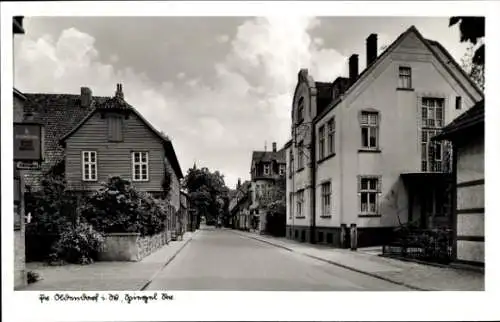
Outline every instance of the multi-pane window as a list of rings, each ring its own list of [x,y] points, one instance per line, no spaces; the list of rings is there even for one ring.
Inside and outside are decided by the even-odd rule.
[[[82,177],[83,181],[96,181],[97,179],[97,152],[95,151],[83,151],[82,154]]]
[[[264,164],[264,175],[269,175],[270,173],[270,165],[268,164]]]
[[[285,173],[285,166],[284,164],[280,164],[279,167],[279,175],[284,175]]]
[[[298,109],[297,107],[298,112],[298,116],[297,120],[299,123],[303,121],[304,119],[304,101],[303,97],[301,97],[298,102]]]
[[[379,118],[378,112],[369,112],[363,111],[365,112],[361,112],[361,118],[360,123],[361,129],[362,147],[368,149],[377,149],[378,147]]]
[[[298,169],[302,169],[304,166],[304,145],[302,140],[298,145]]]
[[[304,190],[301,190],[297,192],[296,199],[296,204],[297,208],[296,211],[296,215],[297,217],[301,217],[303,216],[304,198]]]
[[[411,79],[411,68],[409,67],[399,67],[399,88],[408,88],[406,89],[412,88]]]
[[[122,130],[123,120],[120,116],[118,116],[112,115],[108,117],[108,140],[111,141],[115,142],[119,142],[123,140]]]
[[[332,183],[328,182],[327,183],[323,183],[321,186],[321,191],[322,211],[322,215],[324,216],[328,216],[330,215],[331,195],[331,184]]]
[[[358,190],[360,210],[360,214],[378,214],[378,201],[380,190],[380,179],[377,177],[358,177]]]
[[[440,98],[422,98],[422,102],[421,113],[422,117],[421,140],[421,155],[422,159],[421,167],[423,172],[438,172],[443,171],[443,144],[439,141],[432,141],[431,138],[439,133],[439,132],[444,125],[444,99]]]
[[[132,161],[133,177],[133,181],[147,181],[149,180],[148,165],[148,152],[132,152]]]
[[[319,146],[318,150],[319,152],[319,160],[323,159],[325,156],[325,127],[324,125],[319,128],[319,138],[318,142]]]
[[[335,118],[333,117],[328,121],[327,125],[328,131],[328,139],[327,144],[328,148],[328,152],[327,152],[329,155],[334,153],[335,151]]]

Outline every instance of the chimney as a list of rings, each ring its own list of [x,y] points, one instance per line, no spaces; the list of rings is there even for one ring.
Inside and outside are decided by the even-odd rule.
[[[367,67],[371,65],[375,60],[377,57],[377,47],[378,49],[377,42],[377,34],[370,34],[370,35],[366,40],[366,49],[367,63]]]
[[[356,80],[358,77],[359,70],[358,67],[358,63],[359,63],[357,54],[354,54],[350,56],[349,61],[349,79],[351,84],[353,84]]]
[[[119,98],[124,99],[123,89],[122,84],[117,84],[117,89],[115,95],[116,98]]]
[[[81,103],[81,107],[87,108],[91,106],[92,98],[92,92],[90,88],[86,87],[81,87],[81,95],[80,99]]]

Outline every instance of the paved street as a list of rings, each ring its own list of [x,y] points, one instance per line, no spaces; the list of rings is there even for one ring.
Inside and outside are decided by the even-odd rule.
[[[218,290],[261,291],[401,291],[410,290],[404,287],[372,277],[345,269],[240,235],[228,230],[217,230],[213,228],[207,228],[198,232],[187,246],[178,254],[176,258],[155,277],[147,290]]]

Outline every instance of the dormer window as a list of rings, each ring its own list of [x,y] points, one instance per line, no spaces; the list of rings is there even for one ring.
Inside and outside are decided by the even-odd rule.
[[[264,175],[269,175],[270,173],[270,165],[268,164],[264,164]]]
[[[285,169],[286,169],[284,164],[280,164],[279,167],[279,175],[284,175],[285,173]]]

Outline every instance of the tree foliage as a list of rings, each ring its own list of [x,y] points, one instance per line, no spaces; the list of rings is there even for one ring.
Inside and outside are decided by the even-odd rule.
[[[484,90],[485,85],[484,64],[480,65],[473,63],[474,50],[472,46],[467,48],[467,50],[464,56],[461,60],[461,66],[466,72],[469,76],[478,86],[480,89]]]
[[[460,32],[460,42],[470,42],[475,46],[479,44],[478,48],[474,50],[474,54],[472,56],[472,63],[478,65],[484,65],[485,59],[485,44],[481,43],[483,38],[485,37],[485,17],[475,17],[455,16],[450,18],[449,23],[450,27],[458,24]]]
[[[219,216],[227,216],[229,203],[228,192],[229,190],[225,184],[223,175],[218,171],[212,172],[206,167],[199,169],[195,167],[188,170],[188,173],[184,180],[183,185],[187,190],[192,205],[197,209],[200,214],[205,215],[208,219],[215,218]]]

